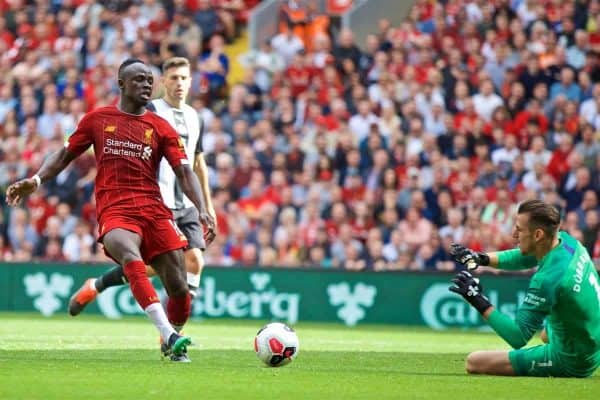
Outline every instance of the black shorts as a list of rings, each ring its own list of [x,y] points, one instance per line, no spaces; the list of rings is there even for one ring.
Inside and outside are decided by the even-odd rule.
[[[187,249],[197,248],[203,251],[206,249],[206,243],[203,236],[204,235],[203,228],[199,221],[199,213],[195,207],[191,207],[177,210],[172,210],[175,222],[178,227],[188,240],[188,245]]]

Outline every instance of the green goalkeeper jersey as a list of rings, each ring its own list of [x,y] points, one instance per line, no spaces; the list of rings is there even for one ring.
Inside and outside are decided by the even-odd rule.
[[[600,285],[598,275],[587,251],[581,243],[567,233],[562,231],[558,235],[560,243],[548,253],[538,263],[534,257],[521,255],[519,248],[498,253],[499,259],[498,268],[507,269],[524,269],[539,265],[538,271],[532,276],[524,301],[517,311],[515,321],[495,309],[490,315],[488,321],[494,330],[514,348],[519,348],[525,345],[534,334],[541,329],[545,319],[550,343],[557,356],[566,361],[571,361],[580,365],[600,363]]]

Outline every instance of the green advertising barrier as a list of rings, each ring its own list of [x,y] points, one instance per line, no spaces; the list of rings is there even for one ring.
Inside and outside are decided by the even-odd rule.
[[[447,290],[452,274],[346,272],[340,271],[240,268],[207,268],[203,272],[200,295],[194,300],[193,311],[194,317],[209,318],[241,318],[282,320],[291,323],[299,321],[336,321],[351,326],[361,323],[378,323],[412,325],[425,325],[435,329],[444,329],[450,327],[481,328],[485,325],[475,310],[470,307],[457,295]],[[89,277],[101,275],[110,266],[100,265],[52,264],[0,264],[0,311],[37,311],[46,316],[65,312],[69,296]],[[486,294],[501,311],[511,316],[523,299],[529,278],[525,276],[496,276],[486,275],[481,278]],[[87,307],[85,313],[99,313],[111,318],[143,313],[132,296],[128,286],[109,288]]]

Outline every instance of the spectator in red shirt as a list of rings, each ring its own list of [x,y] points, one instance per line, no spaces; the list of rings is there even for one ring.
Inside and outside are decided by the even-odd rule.
[[[256,171],[251,177],[247,187],[247,194],[242,193],[242,198],[237,202],[240,209],[247,217],[251,222],[256,223],[259,218],[259,211],[262,205],[271,201],[271,200],[264,195],[264,177],[261,172]]]
[[[539,100],[535,99],[531,99],[528,103],[527,108],[516,115],[514,122],[514,131],[517,135],[522,136],[526,126],[529,120],[533,119],[537,120],[538,125],[540,130],[540,133],[545,134],[548,130],[548,119],[544,114],[540,104]]]
[[[265,189],[264,196],[267,200],[269,202],[276,205],[281,205],[281,194],[284,188],[288,186],[285,172],[281,170],[274,170],[271,174],[270,181],[270,185]]]
[[[573,149],[573,138],[569,135],[562,135],[558,148],[553,152],[547,167],[547,171],[554,179],[556,183],[559,183],[564,175],[566,174],[569,169],[568,158],[570,154]]]
[[[307,90],[311,82],[313,72],[311,67],[307,62],[306,57],[303,53],[294,54],[290,65],[285,72],[285,76],[291,87],[291,93],[294,98],[296,98]]]
[[[500,128],[507,134],[515,134],[514,129],[515,131],[514,124],[505,106],[500,106],[495,108],[491,116],[491,120],[486,123],[483,128],[483,132],[488,136],[492,136],[492,131],[496,128]]]

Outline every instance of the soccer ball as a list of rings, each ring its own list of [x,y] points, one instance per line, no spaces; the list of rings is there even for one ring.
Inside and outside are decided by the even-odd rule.
[[[296,358],[299,350],[299,340],[294,330],[285,324],[277,322],[267,324],[258,331],[254,341],[254,348],[258,358],[267,365],[273,367],[277,367],[287,365]]]

